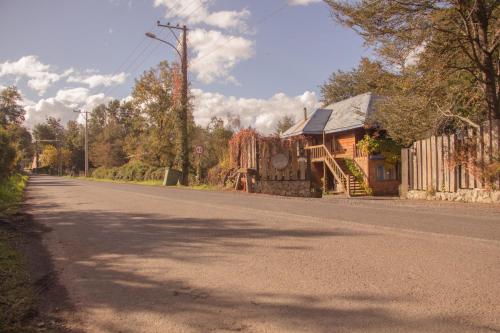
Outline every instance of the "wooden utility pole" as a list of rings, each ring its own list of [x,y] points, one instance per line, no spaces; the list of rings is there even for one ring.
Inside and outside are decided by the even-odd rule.
[[[81,113],[85,114],[85,139],[85,149],[84,147],[85,153],[85,168],[84,166],[85,173],[85,177],[88,177],[89,161],[88,141],[88,115],[89,111],[73,110],[73,111],[77,113]]]
[[[182,29],[182,61],[181,65],[182,75],[182,90],[181,101],[180,124],[180,139],[181,143],[180,152],[179,151],[180,156],[182,171],[182,185],[188,185],[189,181],[189,169],[188,130],[187,126],[188,110],[188,83],[187,60],[188,62],[187,53],[187,29],[185,24]]]
[[[188,126],[188,61],[187,38],[188,29],[184,24],[181,28],[179,25],[175,26],[169,23],[165,24],[162,24],[158,21],[156,26],[169,28],[179,44],[181,44],[182,50],[180,51],[171,43],[159,38],[154,34],[149,32],[145,34],[148,37],[160,41],[174,48],[180,56],[181,62],[182,81],[181,92],[181,106],[178,113],[179,129],[179,160],[182,171],[182,177],[180,181],[182,185],[189,185],[189,168],[190,164],[189,159],[189,149]],[[181,41],[177,36],[172,29],[180,30],[182,34]]]

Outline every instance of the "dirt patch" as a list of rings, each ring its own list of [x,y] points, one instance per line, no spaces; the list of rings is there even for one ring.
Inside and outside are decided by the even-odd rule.
[[[7,268],[3,271],[7,276],[2,279],[10,284],[5,286],[11,293],[3,299],[1,306],[6,308],[4,332],[69,332],[62,316],[73,308],[70,302],[64,287],[59,284],[57,275],[49,253],[43,243],[43,234],[51,231],[51,229],[35,222],[30,214],[22,212],[8,218],[0,219],[0,240],[9,252],[8,256],[2,259],[9,260]]]

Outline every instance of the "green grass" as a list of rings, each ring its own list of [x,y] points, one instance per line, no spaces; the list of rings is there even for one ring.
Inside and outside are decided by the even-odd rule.
[[[10,216],[18,212],[21,203],[23,199],[23,194],[28,178],[27,176],[21,175],[15,175],[0,183],[0,214],[3,221],[0,221],[0,332],[29,332],[33,330],[24,323],[25,319],[34,313],[34,296],[30,281],[30,278],[22,255],[15,249],[14,245],[19,239],[19,234],[15,227],[12,228]]]
[[[25,325],[24,320],[34,312],[34,296],[29,277],[22,255],[13,248],[12,244],[15,240],[16,236],[14,232],[0,229],[0,332],[25,332],[30,330]]]
[[[133,184],[153,186],[162,186],[163,182],[162,180],[153,180],[139,181],[117,180],[109,179],[105,178],[83,177],[72,177],[66,176],[69,178],[86,180],[100,182],[120,183],[125,184]],[[177,185],[176,187],[180,188],[184,188],[198,190],[217,190],[218,187],[205,184],[195,185],[187,186]]]
[[[135,184],[143,185],[156,186],[161,186],[163,182],[162,180],[154,180],[138,181],[120,180],[116,180],[104,178],[84,177],[73,177],[67,176],[68,178],[86,180],[98,182],[109,182],[114,183]]]
[[[24,189],[27,183],[28,176],[17,174],[5,180],[0,182],[0,217],[5,217],[14,214],[19,210],[19,206],[22,201]]]

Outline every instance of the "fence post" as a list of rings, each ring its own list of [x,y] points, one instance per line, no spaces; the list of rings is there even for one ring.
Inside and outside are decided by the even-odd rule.
[[[404,197],[407,193],[409,188],[409,173],[410,175],[409,168],[409,149],[407,148],[402,148],[401,151],[401,179],[400,196]]]

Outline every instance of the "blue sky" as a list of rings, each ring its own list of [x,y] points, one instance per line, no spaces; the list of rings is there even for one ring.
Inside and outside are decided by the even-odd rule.
[[[360,38],[352,31],[336,24],[331,17],[328,8],[323,2],[315,0],[136,0],[80,0],[12,1],[0,0],[0,43],[4,46],[0,55],[0,85],[17,84],[27,101],[28,126],[43,120],[50,114],[66,121],[74,117],[71,108],[76,107],[92,108],[98,103],[114,98],[122,99],[129,95],[135,78],[143,71],[163,60],[176,60],[175,51],[143,36],[146,31],[152,31],[166,39],[173,40],[169,32],[155,26],[156,21],[186,24],[192,29],[189,35],[190,57],[190,77],[193,93],[196,98],[194,114],[197,121],[204,125],[213,114],[224,118],[230,113],[241,117],[243,123],[268,132],[282,114],[299,115],[303,106],[314,108],[319,97],[319,86],[334,70],[351,68],[357,64],[361,56],[369,55]]]

